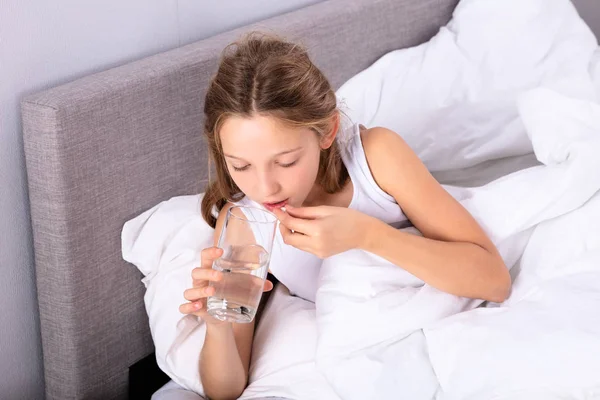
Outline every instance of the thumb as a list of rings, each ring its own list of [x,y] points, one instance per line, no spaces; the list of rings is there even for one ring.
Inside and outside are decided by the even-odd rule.
[[[265,280],[263,291],[263,292],[267,292],[272,290],[273,288],[273,283],[269,280]]]

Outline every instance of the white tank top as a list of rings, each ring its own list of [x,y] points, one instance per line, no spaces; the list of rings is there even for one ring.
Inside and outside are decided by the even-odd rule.
[[[353,124],[339,133],[337,141],[340,147],[342,160],[347,169],[353,185],[353,195],[348,208],[353,209],[378,219],[397,228],[411,225],[393,197],[382,190],[375,181],[368,165],[361,138],[359,124]],[[278,228],[269,265],[270,272],[290,290],[290,294],[315,302],[319,272],[322,260],[313,254],[297,249],[284,243]],[[246,197],[235,204],[250,206],[264,209],[263,206]]]

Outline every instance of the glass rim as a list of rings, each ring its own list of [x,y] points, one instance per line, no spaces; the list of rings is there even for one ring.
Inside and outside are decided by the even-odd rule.
[[[238,205],[234,205],[228,209],[227,213],[228,217],[232,217],[238,220],[252,223],[263,224],[272,224],[278,222],[278,219],[276,215],[268,210],[253,206]],[[233,208],[240,209],[243,213],[243,209],[248,209],[255,210],[268,215],[274,219],[271,221],[261,221],[254,219],[249,218],[244,212],[244,216],[247,218],[242,218],[232,213]]]

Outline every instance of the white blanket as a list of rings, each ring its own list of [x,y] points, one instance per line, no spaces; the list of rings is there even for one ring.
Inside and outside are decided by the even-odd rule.
[[[414,399],[432,399],[438,389],[438,379],[443,383],[439,395],[457,386],[455,362],[465,356],[458,350],[464,350],[475,359],[485,352],[486,346],[496,349],[492,353],[505,354],[511,343],[505,339],[502,348],[495,348],[493,341],[484,340],[474,353],[467,344],[472,335],[479,335],[481,325],[465,333],[464,315],[458,325],[451,323],[447,333],[440,321],[446,317],[472,308],[481,302],[456,297],[439,291],[420,282],[408,273],[377,256],[360,251],[350,251],[324,260],[321,272],[321,279],[317,296],[317,324],[319,332],[317,362],[319,368],[343,399],[388,398],[395,393]],[[600,105],[565,98],[547,89],[536,89],[522,96],[518,106],[537,157],[544,165],[517,172],[479,188],[463,189],[458,192],[462,203],[484,227],[501,252],[508,266],[512,267],[526,250],[527,268],[521,262],[521,276],[528,277],[528,284],[518,282],[508,304],[516,310],[523,308],[519,299],[529,294],[539,282],[533,271],[548,271],[538,261],[544,261],[543,253],[546,247],[560,244],[560,235],[548,236],[543,244],[532,247],[526,244],[533,227],[574,210],[586,203],[600,188]],[[600,274],[600,254],[596,251],[577,261],[579,269],[589,274],[579,280],[572,278],[561,291],[558,281],[552,285],[556,297],[544,299],[548,312],[556,304],[560,304],[565,293],[575,288],[575,282],[585,283],[593,266]],[[590,377],[588,357],[578,366],[577,355],[573,355],[572,375],[580,378],[571,384],[600,384],[600,373],[593,380],[582,377]],[[518,354],[511,353],[512,357],[489,360],[486,371],[503,370],[521,362]],[[543,361],[554,351],[561,352],[556,339],[553,346],[539,345],[531,348],[529,356]],[[586,284],[588,303],[595,298],[594,306],[600,308],[600,284]],[[554,376],[533,369],[529,374],[551,387]],[[499,386],[506,378],[488,372]],[[464,333],[464,349],[453,346]],[[600,350],[600,337],[587,339]],[[584,318],[579,326],[588,328],[595,326]],[[423,335],[421,329],[436,326],[436,330]],[[460,389],[474,387],[466,373],[467,382]],[[576,245],[583,246],[588,237],[580,237]],[[504,390],[521,389],[517,386],[504,386]],[[521,382],[525,379],[522,373],[515,378]],[[575,300],[578,291],[574,290],[570,298]],[[455,353],[449,356],[448,348],[455,348]],[[599,357],[594,370],[600,371]],[[577,326],[577,319],[573,317],[572,326]],[[569,341],[567,334],[558,337]],[[596,324],[596,332],[600,333],[600,324]],[[599,232],[588,230],[589,235]],[[507,319],[513,315],[506,311]]]
[[[425,331],[431,360],[444,393],[443,399],[479,399],[483,398],[504,399],[595,399],[600,397],[600,274],[600,194],[597,193],[589,202],[575,211],[538,225],[532,235],[519,265],[521,270],[515,282],[512,296],[501,307],[476,309],[441,321]]]
[[[557,0],[463,0],[455,10],[452,21],[426,45],[392,52],[345,84],[338,93],[350,110],[350,116],[371,125],[389,126],[399,132],[433,171],[467,167],[484,160],[521,154],[532,150],[543,165],[523,170],[481,187],[469,189],[447,188],[478,220],[500,250],[513,276],[519,276],[503,314],[507,331],[516,325],[518,309],[532,318],[524,333],[556,326],[560,313],[552,314],[552,306],[560,303],[565,291],[549,290],[555,300],[535,305],[539,308],[525,307],[519,302],[541,286],[540,271],[548,271],[546,254],[565,242],[560,232],[544,236],[543,243],[530,248],[528,238],[559,215],[568,218],[600,189],[599,154],[600,116],[590,72],[598,74],[598,57],[592,59],[597,43],[569,1]],[[551,395],[586,396],[599,381],[589,370],[600,371],[600,367],[574,351],[569,373],[556,378],[566,367],[536,370],[546,360],[561,360],[551,356],[561,341],[533,346],[526,357],[539,363],[524,363],[518,351],[508,351],[519,345],[510,334],[494,348],[495,340],[484,340],[491,331],[502,332],[492,318],[474,319],[469,325],[470,315],[485,315],[490,308],[465,312],[481,303],[441,293],[379,257],[355,250],[324,261],[317,299],[318,348],[316,365],[343,399],[368,398],[452,399],[511,398],[518,395],[547,398]],[[597,230],[587,229],[563,250],[566,271],[576,250],[595,237]],[[574,269],[600,265],[597,252],[589,252]],[[580,341],[577,329],[589,330],[590,324],[584,321],[561,339],[569,343]],[[479,359],[489,348],[503,356]],[[600,297],[588,284],[586,301]],[[469,339],[478,336],[481,346],[471,351]],[[591,218],[599,216],[588,207],[577,211]],[[572,300],[581,289],[572,285]],[[600,343],[588,337],[582,343]],[[591,307],[600,307],[599,299]],[[490,327],[481,326],[490,320]]]

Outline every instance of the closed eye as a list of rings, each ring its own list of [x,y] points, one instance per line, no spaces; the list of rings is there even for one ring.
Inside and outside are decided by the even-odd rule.
[[[298,160],[294,161],[290,163],[286,164],[280,164],[282,163],[278,164],[282,167],[287,168],[294,166],[297,162]]]
[[[241,172],[246,170],[250,167],[249,163],[248,165],[246,165],[242,167],[238,167],[232,166],[232,168],[236,171]]]

